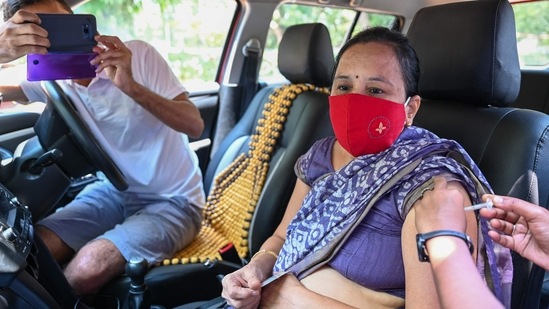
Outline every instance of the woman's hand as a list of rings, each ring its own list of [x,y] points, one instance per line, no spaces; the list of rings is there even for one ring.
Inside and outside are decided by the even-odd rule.
[[[549,211],[544,208],[516,198],[491,195],[484,195],[483,200],[491,199],[495,207],[491,209],[480,209],[481,216],[490,219],[490,225],[494,230],[489,231],[489,236],[496,242],[503,246],[515,251],[521,255],[549,271]]]
[[[300,282],[292,273],[288,273],[264,287],[262,294],[260,307],[265,308],[287,308],[298,307],[306,302],[301,302],[295,303],[292,299],[292,297],[298,295],[297,290],[304,287]]]
[[[261,283],[264,279],[264,276],[260,268],[256,263],[251,262],[251,263],[236,271],[225,276],[222,281],[223,290],[221,295],[232,307],[240,309],[257,308],[261,299]]]

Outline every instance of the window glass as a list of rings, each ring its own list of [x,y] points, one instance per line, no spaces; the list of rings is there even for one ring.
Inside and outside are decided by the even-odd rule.
[[[155,0],[125,1],[95,0],[89,1],[74,9],[75,13],[87,13],[95,15],[98,23],[98,31],[102,34],[119,36],[123,40],[140,39],[152,44],[167,59],[175,73],[189,91],[211,89],[214,83],[226,38],[236,7],[236,1],[226,0]]]
[[[237,2],[233,0],[142,0],[138,1],[128,0],[121,1],[103,0],[92,0],[72,9],[76,12],[96,15],[98,30],[101,34],[119,36],[123,41],[135,39],[143,40],[153,45],[164,57],[170,64],[174,72],[190,92],[203,90],[218,89],[215,79],[225,42],[236,8]],[[20,81],[26,79],[26,56],[14,61],[3,65],[0,69],[0,80],[3,85],[18,85]],[[4,102],[0,107],[0,111],[25,110],[29,109],[39,111],[43,109],[43,104],[24,105],[13,102]]]
[[[399,18],[393,15],[379,14],[375,13],[363,12],[358,16],[356,28],[355,26],[352,33],[354,35],[364,29],[368,27],[375,26],[381,26],[389,28],[396,30],[400,30],[399,22]],[[338,44],[338,50],[344,42],[343,39],[339,46]]]
[[[396,16],[362,12],[362,13],[353,10],[301,5],[288,3],[279,6],[274,12],[267,38],[259,75],[261,80],[271,83],[276,82],[285,82],[285,78],[280,73],[278,69],[277,57],[278,53],[278,46],[284,30],[290,26],[298,24],[320,22],[327,26],[330,33],[335,55],[346,40],[351,29],[355,33],[367,27],[377,25],[392,27],[398,20]],[[356,27],[352,26],[357,18]]]
[[[515,13],[515,17],[517,33],[517,40],[519,56],[521,67],[530,67],[549,68],[549,1],[539,1],[535,2],[516,3],[512,6]]]

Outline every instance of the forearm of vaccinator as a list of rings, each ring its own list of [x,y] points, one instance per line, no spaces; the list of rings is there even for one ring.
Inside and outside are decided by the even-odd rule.
[[[434,279],[436,283],[439,299],[443,308],[504,308],[502,305],[488,288],[482,279],[466,244],[462,239],[450,236],[440,236],[431,239],[426,242],[426,246],[433,272]]]

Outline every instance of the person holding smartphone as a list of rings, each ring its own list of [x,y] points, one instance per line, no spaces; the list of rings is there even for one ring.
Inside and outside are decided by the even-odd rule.
[[[6,63],[19,58],[29,53],[42,54],[47,53],[47,49],[50,45],[47,35],[47,31],[40,27],[40,19],[35,13],[24,10],[20,10],[4,22],[0,27],[0,64]],[[4,6],[8,3],[4,1]]]
[[[124,174],[129,185],[127,191],[119,191],[106,179],[101,179],[85,187],[74,200],[60,210],[37,222],[35,229],[56,260],[64,266],[64,274],[77,295],[95,294],[103,285],[124,272],[127,261],[134,257],[142,257],[152,264],[169,257],[192,241],[200,229],[205,196],[197,156],[190,148],[188,137],[199,137],[204,127],[200,112],[190,99],[187,91],[174,74],[168,64],[152,45],[138,40],[123,42],[116,36],[96,35],[97,46],[92,49],[98,55],[89,62],[97,67],[97,75],[93,78],[57,81],[101,145]],[[24,15],[43,13],[72,14],[71,10],[63,0],[22,0],[5,2],[4,17],[14,25]],[[45,102],[47,98],[39,82],[25,81],[15,87],[0,87],[6,100]],[[6,59],[37,51],[46,51],[20,48]],[[18,32],[8,31],[4,40],[17,40]],[[39,29],[40,21],[31,18],[32,30]],[[38,46],[48,46],[45,42]]]

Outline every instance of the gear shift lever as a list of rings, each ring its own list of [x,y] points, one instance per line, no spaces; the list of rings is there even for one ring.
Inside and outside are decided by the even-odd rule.
[[[148,262],[144,258],[140,257],[132,257],[126,265],[126,272],[130,279],[130,285],[126,301],[123,308],[126,309],[150,309],[151,307],[149,303],[148,294],[147,288],[144,281],[144,277],[148,270]]]
[[[29,172],[33,174],[40,174],[43,168],[47,166],[51,165],[57,162],[63,155],[63,154],[60,150],[56,149],[53,149],[49,151],[40,156],[36,161],[32,163],[29,168]]]

